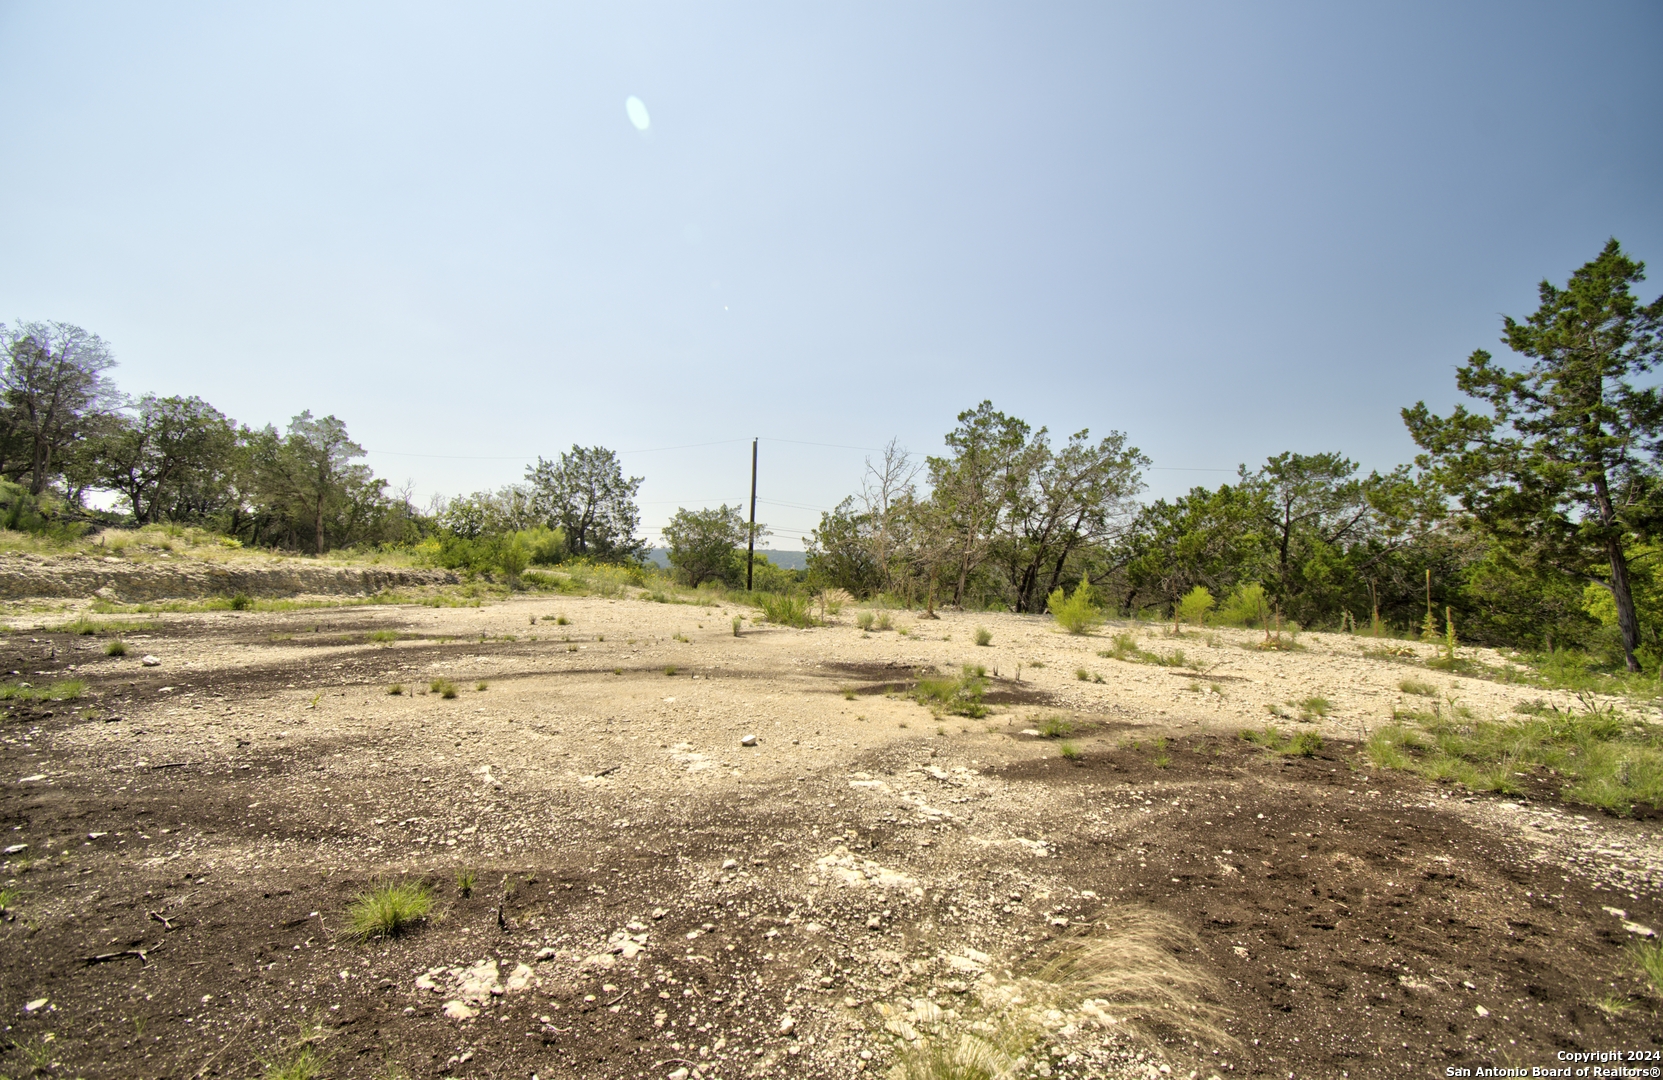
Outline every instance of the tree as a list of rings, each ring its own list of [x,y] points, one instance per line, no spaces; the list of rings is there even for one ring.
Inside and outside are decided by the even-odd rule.
[[[63,452],[78,439],[89,418],[108,412],[119,403],[119,395],[104,375],[116,363],[103,339],[76,326],[59,322],[28,322],[9,330],[0,323],[0,346],[5,352],[0,364],[0,390],[3,394],[13,429],[27,446],[30,494],[38,495],[45,489]]]
[[[743,576],[743,552],[750,530],[741,505],[729,506],[724,504],[714,509],[690,510],[680,507],[662,531],[671,565],[693,588],[710,579],[736,585]],[[768,533],[759,523],[756,536],[761,537]]]
[[[1411,435],[1424,452],[1419,459],[1500,542],[1529,562],[1540,562],[1609,591],[1628,670],[1641,670],[1634,653],[1641,639],[1629,569],[1632,550],[1654,534],[1663,511],[1658,482],[1658,452],[1663,446],[1663,402],[1655,386],[1636,386],[1634,380],[1654,368],[1662,358],[1663,297],[1643,306],[1630,289],[1644,278],[1644,264],[1630,259],[1613,238],[1596,258],[1577,270],[1563,289],[1542,281],[1537,311],[1522,322],[1504,316],[1503,343],[1533,363],[1517,372],[1498,365],[1487,351],[1477,349],[1457,374],[1457,388],[1489,408],[1475,413],[1459,404],[1449,417],[1435,416],[1422,401],[1401,412]]]
[[[634,535],[640,519],[635,500],[642,477],[624,478],[615,452],[603,447],[582,448],[574,444],[570,453],[562,453],[558,463],[540,458],[524,474],[534,490],[538,505],[550,524],[563,529],[572,554],[616,561],[638,560],[646,554],[646,543]]]
[[[1106,543],[1120,531],[1130,516],[1132,497],[1142,489],[1141,470],[1151,462],[1137,449],[1126,445],[1126,436],[1116,431],[1093,445],[1087,429],[1074,434],[1060,451],[1052,451],[1047,430],[1041,427],[1022,451],[1012,456],[1002,494],[1005,505],[994,545],[1008,574],[1013,610],[1039,612],[1061,583],[1070,558],[1088,546]]]
[[[366,466],[352,463],[366,452],[349,438],[344,423],[332,415],[315,420],[309,410],[293,418],[285,437],[280,437],[272,426],[253,434],[253,466],[258,494],[272,509],[305,522],[312,532],[317,555],[326,551],[326,523],[343,511],[359,517],[367,510],[364,488],[375,488],[378,495],[380,486]]]
[[[987,555],[989,544],[1003,506],[1008,474],[1026,445],[1030,428],[1024,422],[995,410],[986,399],[975,408],[958,414],[958,427],[944,438],[954,455],[926,459],[932,491],[931,499],[951,524],[956,570],[955,603],[962,606],[969,574]]]
[[[158,520],[187,493],[199,491],[204,478],[213,475],[234,452],[237,440],[234,426],[223,414],[198,397],[158,397],[146,394],[138,403],[132,417],[120,416],[108,432],[87,441],[94,468],[94,482],[122,493],[127,499],[135,522],[141,525]]]

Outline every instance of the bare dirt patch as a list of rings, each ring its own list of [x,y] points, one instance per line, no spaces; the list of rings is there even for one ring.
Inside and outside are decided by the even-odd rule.
[[[1097,657],[1106,640],[1058,635],[1041,619],[950,615],[904,638],[840,627],[731,633],[728,610],[616,600],[528,598],[477,609],[358,608],[349,612],[177,615],[152,620],[126,657],[105,657],[102,638],[23,628],[0,640],[12,680],[85,679],[80,701],[16,703],[0,726],[0,887],[19,890],[0,929],[0,998],[9,1046],[0,1071],[73,1076],[253,1076],[310,1036],[330,1075],[610,1077],[881,1074],[923,1039],[947,1040],[977,1016],[977,998],[1126,911],[1155,913],[1192,935],[1173,957],[1205,982],[1227,1037],[1208,1041],[1146,1023],[1152,1042],[1125,1034],[1136,1011],[1089,1003],[1051,1023],[1029,1061],[1047,1076],[1142,1075],[1161,1064],[1203,1076],[1442,1076],[1447,1066],[1554,1064],[1560,1050],[1658,1049],[1659,1005],[1625,958],[1641,927],[1663,929],[1656,823],[1588,815],[1548,799],[1496,800],[1369,770],[1356,742],[1388,713],[1402,667],[1363,655],[1350,639],[1307,637],[1308,652],[1263,655],[1219,634],[1194,675]],[[356,943],[341,936],[352,899],[384,881],[426,883],[436,912],[399,938]],[[1315,757],[1279,755],[1236,737],[1285,701],[1320,691],[1335,702]],[[998,666],[985,719],[933,715],[906,694],[921,673]],[[1522,690],[1439,676],[1459,700],[1502,709]],[[1022,734],[1053,718],[1067,724],[1072,761],[1055,740]],[[993,625],[996,647],[969,645],[976,624]]]

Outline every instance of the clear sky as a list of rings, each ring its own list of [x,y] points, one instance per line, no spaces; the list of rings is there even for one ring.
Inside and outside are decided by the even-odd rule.
[[[1474,347],[1495,348],[1501,313],[1528,314],[1540,278],[1563,279],[1613,235],[1663,279],[1663,3],[1405,3],[1375,4],[341,4],[0,3],[0,318],[74,321],[112,343],[125,391],[199,394],[245,424],[278,423],[305,408],[342,417],[379,473],[426,496],[515,482],[528,459],[580,442],[627,450],[649,527],[688,507],[744,497],[752,435],[762,441],[761,512],[785,548],[858,481],[864,452],[893,436],[917,452],[936,452],[956,413],[982,399],[1055,432],[1123,430],[1155,460],[1150,492],[1169,495],[1281,450],[1337,450],[1382,469],[1413,455],[1396,412],[1421,397],[1441,408],[1454,400],[1452,371]]]

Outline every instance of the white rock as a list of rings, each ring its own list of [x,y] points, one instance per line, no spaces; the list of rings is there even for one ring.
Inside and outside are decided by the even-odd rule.
[[[608,969],[614,966],[617,961],[612,953],[603,953],[589,956],[582,961],[582,966],[586,968],[601,969]]]
[[[721,869],[726,870],[731,870],[737,868],[738,862],[733,859],[727,859],[722,864]]]
[[[679,1067],[667,1074],[666,1080],[685,1080],[690,1074],[690,1070],[685,1067]]]
[[[558,950],[551,946],[539,949],[535,957],[536,960],[541,961],[549,960],[555,958],[558,954]]]
[[[794,1019],[791,1015],[787,1014],[781,1018],[778,1030],[781,1035],[789,1035],[794,1031],[796,1024]]]
[[[519,963],[513,970],[504,984],[505,992],[512,993],[527,989],[532,986],[535,980],[535,975],[532,968],[524,963]]]
[[[465,1020],[475,1018],[478,1014],[478,1009],[472,1007],[460,1000],[452,1000],[446,1002],[443,1007],[443,1015],[454,1020]]]
[[[747,734],[741,738],[740,742],[743,747],[753,747],[757,745],[758,739],[755,734]]]
[[[42,781],[46,779],[45,774],[34,774],[20,778],[19,783],[32,783]]]
[[[666,909],[661,907],[653,909],[650,916],[653,920],[659,920],[665,917],[668,913]]]
[[[1622,924],[1624,930],[1630,933],[1649,938],[1656,936],[1656,932],[1651,928],[1643,924],[1629,921],[1624,921]]]
[[[17,854],[30,848],[27,843],[22,843],[6,846],[0,854],[9,855]]]
[[[1474,1007],[1476,1015],[1480,1017],[1486,1017],[1490,1015],[1490,1011],[1482,1005],[1478,1005]]]
[[[141,665],[148,667],[154,667],[161,665],[161,660],[156,656],[147,654],[141,658]]]
[[[37,1011],[42,1008],[48,1003],[48,998],[42,998],[34,999],[26,1003],[24,1007],[25,1013],[31,1013]]]

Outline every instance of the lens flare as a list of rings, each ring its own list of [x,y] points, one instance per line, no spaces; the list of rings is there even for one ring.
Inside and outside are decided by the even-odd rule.
[[[646,106],[639,98],[632,95],[628,97],[625,104],[626,112],[630,121],[638,131],[646,131],[650,125],[650,118]]]

